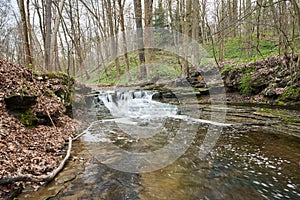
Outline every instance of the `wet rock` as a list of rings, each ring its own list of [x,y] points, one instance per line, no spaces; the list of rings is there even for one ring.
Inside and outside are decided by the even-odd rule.
[[[198,92],[202,95],[208,95],[210,92],[208,88],[197,88],[196,91]]]
[[[76,177],[76,172],[74,171],[71,173],[67,174],[63,174],[63,176],[62,176],[58,178],[57,177],[56,183],[59,184],[63,184],[70,181],[75,179]]]
[[[205,82],[201,81],[203,82],[198,83],[193,86],[196,88],[205,88],[206,86]]]

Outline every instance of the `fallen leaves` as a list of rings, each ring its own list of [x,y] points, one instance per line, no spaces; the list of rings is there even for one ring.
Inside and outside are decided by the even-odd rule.
[[[45,75],[35,75],[31,69],[10,63],[0,59],[0,151],[0,179],[12,177],[22,174],[30,174],[35,176],[48,174],[58,167],[65,154],[64,146],[69,137],[75,134],[77,123],[64,113],[66,111],[61,98],[55,94],[67,92],[67,87],[58,75],[51,78]],[[4,99],[12,96],[36,96],[36,103],[29,108],[28,112],[32,113],[34,116],[48,118],[50,117],[56,125],[39,123],[36,127],[27,128],[12,112],[7,109]],[[16,188],[25,186],[27,184],[18,182],[12,185],[1,186],[0,193],[0,198],[7,196],[9,191]]]

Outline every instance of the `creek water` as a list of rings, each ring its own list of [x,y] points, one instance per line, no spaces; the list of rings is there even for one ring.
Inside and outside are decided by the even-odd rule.
[[[184,102],[184,107],[178,99],[171,98],[167,101],[153,101],[156,92],[146,91],[119,92],[113,91],[98,91],[93,98],[92,106],[88,109],[90,124],[85,130],[85,134],[79,142],[74,143],[72,157],[65,168],[54,181],[34,192],[29,188],[20,195],[19,199],[143,199],[147,200],[158,199],[300,199],[300,112],[295,110],[288,110],[280,108],[269,108],[253,106],[244,106],[199,104],[197,100],[190,99]],[[202,151],[209,139],[208,135],[210,130],[217,132],[214,136],[215,141],[210,141],[208,151]],[[216,116],[226,111],[225,121],[218,121],[211,117],[213,112]]]

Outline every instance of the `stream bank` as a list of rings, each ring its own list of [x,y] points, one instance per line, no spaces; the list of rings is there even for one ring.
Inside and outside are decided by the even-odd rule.
[[[199,151],[207,134],[208,125],[200,123],[194,140],[184,154],[171,164],[158,170],[144,173],[129,173],[113,169],[109,164],[122,160],[118,151],[113,150],[110,145],[115,145],[130,152],[151,152],[162,148],[166,143],[174,144],[174,134],[187,134],[186,130],[198,124],[192,123],[186,123],[178,119],[162,118],[161,128],[143,123],[133,124],[129,116],[127,120],[113,116],[108,112],[104,113],[100,105],[90,110],[91,115],[97,114],[97,120],[79,142],[74,143],[74,153],[64,169],[53,181],[36,192],[29,189],[20,195],[19,199],[141,199],[145,200],[162,199],[283,199],[296,199],[300,197],[300,179],[299,166],[300,132],[298,119],[300,115],[299,111],[291,111],[283,109],[271,109],[226,105],[226,122],[233,126],[224,127],[218,140],[211,152],[204,158],[199,156]],[[210,120],[211,115],[217,108],[209,104],[200,104],[191,101],[184,106],[191,111],[201,110],[200,119]],[[151,129],[156,133],[153,137],[145,138],[138,137],[133,131]],[[160,162],[166,156],[162,154],[153,163]],[[103,153],[109,157],[103,161],[101,157]]]
[[[66,75],[46,73],[44,74],[37,74],[31,69],[18,66],[0,59],[0,77],[2,81],[0,84],[0,110],[1,116],[0,139],[1,150],[0,159],[1,168],[0,173],[0,180],[5,178],[22,174],[31,174],[35,175],[48,174],[56,168],[65,155],[65,145],[68,137],[74,135],[76,131],[76,123],[70,116],[70,99],[68,99],[68,85],[70,85],[70,81]],[[242,65],[238,65],[230,62],[221,64],[220,69],[225,85],[227,100],[229,104],[244,103],[267,105],[288,106],[293,109],[299,109],[300,93],[299,58],[288,59],[278,56]],[[193,72],[188,80],[195,90],[199,92],[198,99],[203,104],[210,102],[208,90],[201,76],[201,72]],[[0,198],[13,198],[24,189],[28,188],[28,183],[24,182],[17,182],[15,183],[6,185],[0,189]],[[154,90],[160,90],[165,86],[161,82],[138,86],[143,89]],[[299,121],[295,121],[289,116],[280,119],[285,123],[298,127]],[[263,110],[261,115],[266,116],[271,115],[273,116],[275,111]],[[299,130],[296,128],[293,136],[299,137]],[[34,184],[31,188],[39,189],[39,184]],[[173,95],[168,90],[162,95]],[[181,81],[176,79],[175,85]],[[71,175],[70,180],[76,178]],[[289,126],[284,132],[290,130]],[[292,65],[293,70],[289,69]],[[278,115],[282,116],[281,111]],[[95,165],[99,165],[96,161]]]
[[[220,68],[226,89],[229,102],[248,103],[256,103],[272,105],[289,106],[296,108],[300,106],[300,59],[299,55],[291,55],[275,56],[262,59],[244,64],[238,64],[231,62],[221,63]]]
[[[23,189],[32,184],[26,180],[15,182],[6,181],[12,178],[26,175],[31,176],[38,176],[51,174],[52,171],[57,168],[66,154],[65,147],[67,139],[76,133],[76,128],[77,122],[70,117],[70,91],[68,87],[73,81],[63,74],[45,73],[36,73],[33,69],[14,64],[1,59],[0,64],[0,147],[0,180],[1,184],[0,191],[0,198],[11,199],[18,195]],[[38,183],[33,185],[36,189],[41,185]]]
[[[284,55],[282,56],[275,56],[262,59],[246,63],[241,63],[230,61],[219,63],[219,71],[223,80],[226,96],[227,104],[242,105],[277,106],[292,109],[300,109],[300,60],[299,55]],[[205,69],[201,71],[201,67],[199,72],[191,69],[190,76],[185,79],[180,79],[169,81],[159,82],[161,81],[138,84],[137,86],[143,89],[152,90],[167,91],[164,93],[169,93],[168,88],[173,88],[180,87],[183,82],[187,80],[197,94],[198,100],[202,103],[210,103],[209,90],[204,77],[215,73],[215,69],[209,70]]]

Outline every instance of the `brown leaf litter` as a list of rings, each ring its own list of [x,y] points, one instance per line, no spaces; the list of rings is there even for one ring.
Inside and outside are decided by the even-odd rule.
[[[74,135],[76,131],[77,122],[71,118],[66,113],[66,109],[63,103],[64,99],[58,96],[62,94],[66,94],[68,89],[65,82],[59,76],[43,74],[44,75],[37,75],[31,69],[10,63],[0,59],[0,167],[0,179],[29,174],[36,175],[48,174],[58,167],[66,152],[65,147],[68,137]],[[9,109],[7,103],[9,98],[16,97],[22,100],[24,96],[29,97],[34,97],[33,105],[29,105],[26,110],[18,111],[18,104],[16,107]],[[9,197],[11,191],[21,187],[26,187],[26,183],[19,182],[6,185],[0,185],[0,199]],[[33,118],[34,124],[31,120],[26,118],[27,114]]]

